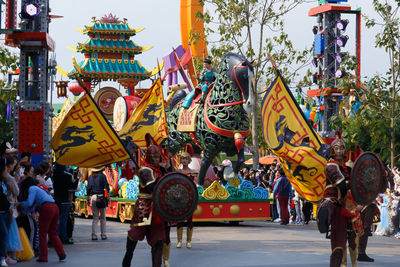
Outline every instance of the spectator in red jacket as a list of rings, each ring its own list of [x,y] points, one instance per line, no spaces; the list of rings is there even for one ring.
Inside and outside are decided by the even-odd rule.
[[[289,199],[293,198],[292,197],[292,187],[282,168],[281,168],[277,171],[279,171],[279,175],[280,175],[274,186],[273,195],[276,196],[279,202],[280,211],[281,217],[281,225],[285,225],[289,223],[289,218],[290,216],[288,210],[288,205]]]

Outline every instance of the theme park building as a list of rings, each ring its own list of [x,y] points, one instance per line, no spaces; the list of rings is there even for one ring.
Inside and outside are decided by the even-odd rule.
[[[144,29],[134,29],[129,26],[126,19],[122,21],[110,14],[98,20],[94,17],[91,26],[85,26],[81,32],[89,36],[89,40],[84,43],[80,43],[73,49],[85,55],[85,59],[78,63],[73,57],[74,69],[67,74],[71,79],[75,79],[75,74],[84,81],[86,88],[93,88],[101,81],[113,80],[119,83],[130,90],[127,91],[131,93],[139,81],[148,79],[158,71],[156,70],[149,70],[142,66],[140,62],[134,56],[153,48],[140,46],[134,43],[130,38]]]

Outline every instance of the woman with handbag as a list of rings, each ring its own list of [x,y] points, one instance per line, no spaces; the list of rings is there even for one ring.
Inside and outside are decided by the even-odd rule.
[[[104,166],[100,167],[96,167],[91,169],[92,173],[88,178],[87,193],[90,197],[93,216],[92,227],[92,240],[98,240],[96,232],[98,222],[100,219],[101,239],[103,240],[107,239],[106,232],[106,208],[108,204],[108,200],[106,195],[109,191],[109,185],[107,181],[106,176],[101,172],[104,170]]]

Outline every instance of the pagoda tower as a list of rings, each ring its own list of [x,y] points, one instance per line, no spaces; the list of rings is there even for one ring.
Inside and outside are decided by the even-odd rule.
[[[127,88],[129,94],[134,94],[134,88],[139,81],[145,80],[158,73],[158,69],[149,70],[142,66],[140,62],[134,56],[153,48],[140,46],[134,43],[130,38],[144,29],[134,29],[129,26],[126,19],[120,20],[115,16],[109,14],[98,20],[94,16],[91,26],[86,26],[80,32],[89,36],[89,39],[84,43],[80,43],[72,49],[84,54],[85,59],[78,63],[73,56],[73,63],[74,69],[67,74],[70,79],[75,79],[75,74],[82,80],[87,88],[93,88],[101,81],[115,81]]]

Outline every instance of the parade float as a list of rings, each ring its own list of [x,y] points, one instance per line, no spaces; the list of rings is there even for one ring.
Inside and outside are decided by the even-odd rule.
[[[266,220],[270,219],[270,205],[269,194],[267,190],[261,187],[257,187],[253,188],[253,184],[246,180],[241,182],[237,177],[223,187],[217,180],[205,189],[201,186],[197,186],[199,197],[197,207],[193,215],[193,221],[203,222],[212,221],[228,221],[232,222],[256,220]],[[118,183],[119,187],[119,192],[116,197],[111,197],[106,212],[106,216],[110,218],[117,218],[122,222],[131,220],[136,199],[139,192],[138,189],[139,180],[136,175],[133,179],[129,180],[122,178]],[[81,190],[76,193],[75,208],[75,214],[89,217],[92,213],[91,207],[87,204],[86,185],[82,184]],[[117,175],[118,171],[113,167],[105,169],[105,173],[109,181],[111,175]]]
[[[224,85],[229,82],[227,73],[209,96],[213,109],[208,115],[213,121],[225,112],[232,127],[223,130],[224,122],[219,120],[220,125],[213,126],[206,129],[201,128],[197,131],[193,127],[182,133],[188,139],[183,142],[169,138],[166,142],[167,150],[173,154],[177,154],[184,143],[189,143],[203,151],[202,161],[198,155],[193,157],[192,167],[201,173],[199,181],[202,186],[198,185],[199,202],[193,216],[193,221],[231,221],[264,220],[270,219],[269,194],[266,189],[259,187],[253,188],[253,184],[248,181],[241,181],[236,177],[232,177],[224,187],[215,179],[215,174],[209,166],[213,157],[220,151],[224,151],[231,155],[243,153],[243,149],[241,141],[249,132],[247,115],[243,108],[244,96],[249,94],[242,91],[241,85],[248,85],[247,81],[239,81],[240,84],[235,84],[237,90],[224,91]],[[116,26],[116,22],[104,20],[94,21],[92,26],[86,27],[83,33],[89,34],[90,40],[83,44],[78,44],[77,51],[84,53],[86,59],[78,64],[74,61],[74,70],[69,73],[72,78],[77,72],[88,86],[93,84],[93,80],[106,77],[121,82],[120,78],[114,77],[108,68],[99,68],[99,59],[101,53],[107,53],[109,63],[118,54],[129,58],[129,55],[123,55],[126,51],[118,51],[110,48],[103,39],[105,34],[109,36],[126,34],[124,40],[128,40],[132,31],[121,31],[121,26]],[[104,172],[110,185],[110,197],[109,206],[106,213],[106,217],[117,218],[122,222],[132,219],[134,206],[138,193],[138,178],[128,171],[128,167],[114,164],[107,167]],[[121,96],[115,101],[114,112],[109,118],[114,118],[114,129],[119,131],[135,108],[127,108],[123,101],[117,101],[125,98]],[[76,192],[75,213],[87,217],[92,214],[91,208],[87,202],[86,189],[84,183],[80,192]],[[167,124],[170,132],[176,135],[180,104],[176,108],[171,105]],[[220,65],[222,72],[235,72],[234,66],[244,60],[233,58]],[[220,144],[215,148],[204,143],[208,141],[200,136],[204,134],[208,136],[213,135]],[[220,103],[213,99],[220,94],[225,94],[227,99],[237,99],[232,104]],[[132,74],[131,79],[141,79],[151,73],[145,71],[138,75]],[[173,61],[175,71],[181,72],[182,62]],[[199,114],[199,125],[208,125],[209,121],[204,122],[204,116]],[[245,76],[249,73],[244,65],[238,69],[245,71],[237,75]],[[136,46],[126,50],[134,54],[134,51],[142,51]],[[135,97],[141,96],[134,90],[128,90]],[[98,33],[99,29],[107,29],[106,33]],[[177,59],[184,57],[185,51],[181,52]],[[197,105],[199,111],[209,110]],[[203,163],[205,154],[208,162],[207,166]],[[244,157],[240,157],[239,163],[244,162]],[[219,115],[214,111],[223,109]],[[128,77],[123,77],[123,82],[127,81]],[[127,85],[135,85],[134,81]],[[175,99],[175,103],[182,102]],[[97,102],[102,110],[101,103]],[[125,24],[125,20],[119,24]],[[126,29],[132,29],[128,25]]]

